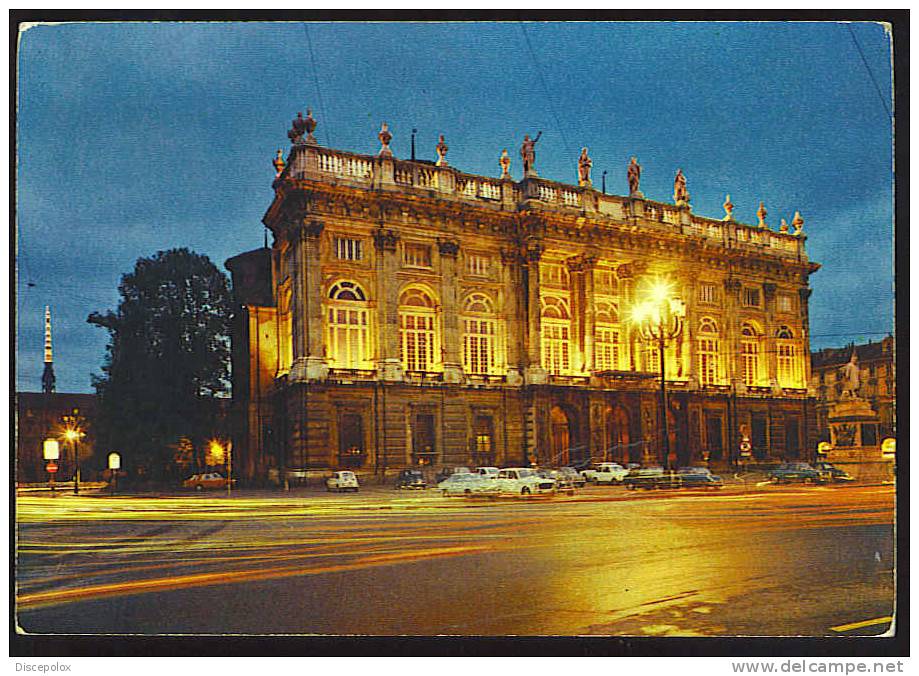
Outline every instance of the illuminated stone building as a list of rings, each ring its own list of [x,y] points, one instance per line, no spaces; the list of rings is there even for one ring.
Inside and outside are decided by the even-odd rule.
[[[354,467],[369,473],[408,466],[563,464],[603,459],[653,462],[662,448],[660,369],[656,344],[644,341],[631,317],[652,283],[666,283],[685,309],[678,336],[666,344],[667,418],[671,453],[678,464],[735,460],[741,437],[748,437],[756,458],[809,457],[815,442],[814,401],[805,388],[810,376],[808,321],[809,275],[820,267],[806,258],[802,217],[774,231],[761,204],[757,226],[735,222],[728,198],[723,219],[693,214],[681,172],[677,177],[675,204],[646,200],[638,188],[638,164],[629,171],[630,196],[607,195],[592,186],[586,149],[577,163],[579,186],[563,184],[537,176],[531,149],[522,181],[511,178],[507,153],[500,158],[498,178],[466,174],[448,165],[446,143],[437,144],[437,162],[397,160],[389,148],[390,133],[384,126],[376,156],[321,148],[312,136],[312,116],[295,120],[287,160],[278,152],[274,199],[263,220],[274,236],[272,246],[242,254],[227,261],[239,305],[234,338],[234,397],[238,467],[245,478],[262,478],[269,469]]]

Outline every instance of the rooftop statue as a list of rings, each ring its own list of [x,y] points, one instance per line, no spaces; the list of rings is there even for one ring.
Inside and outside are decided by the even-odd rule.
[[[447,166],[447,162],[445,158],[446,154],[448,150],[448,146],[446,145],[444,135],[439,135],[439,141],[435,148],[438,158],[436,162],[436,166]]]
[[[637,161],[636,157],[633,156],[628,166],[627,176],[629,187],[629,196],[632,197],[643,198],[643,195],[640,190],[640,184],[641,168]]]
[[[393,154],[389,146],[392,136],[388,129],[388,124],[383,121],[378,137],[382,145],[378,154],[382,157],[392,157]]]
[[[588,155],[588,148],[584,147],[582,150],[578,160],[578,164],[579,186],[591,186],[591,181],[590,174],[592,166],[592,161]]]
[[[530,139],[529,135],[526,134],[520,150],[523,163],[524,176],[537,175],[535,169],[535,145],[541,137],[541,130],[534,139]]]
[[[674,186],[674,200],[675,204],[680,205],[688,204],[690,199],[686,184],[686,179],[681,169],[678,169],[675,177]]]

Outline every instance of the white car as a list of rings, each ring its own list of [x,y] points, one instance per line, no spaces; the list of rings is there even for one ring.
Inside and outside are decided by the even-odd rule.
[[[440,490],[445,497],[451,495],[470,495],[491,492],[494,490],[495,486],[494,482],[481,475],[470,473],[452,474],[437,484],[437,490]]]
[[[540,476],[535,469],[528,468],[506,468],[500,470],[495,481],[497,492],[506,495],[512,494],[525,496],[539,494],[554,494],[556,490],[556,483],[554,479]]]
[[[358,492],[359,486],[356,475],[351,471],[336,471],[326,481],[327,491],[336,491],[340,492],[349,491]]]
[[[476,474],[490,478],[496,478],[500,470],[496,467],[484,466],[474,468]]]
[[[594,469],[589,469],[581,472],[582,476],[588,481],[596,482],[597,484],[606,483],[606,484],[621,483],[628,473],[627,469],[616,463],[601,463]]]

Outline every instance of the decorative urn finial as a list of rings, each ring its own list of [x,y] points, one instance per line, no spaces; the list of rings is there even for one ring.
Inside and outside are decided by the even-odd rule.
[[[759,207],[758,211],[756,212],[759,220],[758,225],[761,228],[769,228],[765,220],[766,216],[768,213],[766,209],[763,201],[761,201]]]
[[[389,132],[387,123],[383,122],[378,137],[382,145],[378,155],[381,157],[392,157],[393,153],[389,147],[389,144],[392,138],[392,134]]]
[[[313,132],[318,125],[318,122],[314,119],[310,108],[307,108],[307,116],[304,120],[304,128],[307,134],[306,143],[312,145],[318,145],[317,139],[313,136]]]
[[[796,211],[792,223],[793,228],[794,226],[794,234],[798,235],[802,234],[803,230],[804,220],[799,211]]]
[[[288,132],[288,136],[293,145],[303,145],[303,138],[306,122],[302,115],[302,112],[298,112],[296,117],[292,122],[292,127]]]
[[[724,221],[732,221],[733,219],[732,213],[734,208],[734,206],[730,199],[730,195],[727,193],[723,207],[725,211]]]
[[[511,177],[509,172],[509,168],[511,163],[510,157],[506,148],[504,148],[501,155],[499,159],[499,164],[502,170],[501,179],[510,179]]]
[[[436,162],[436,166],[447,166],[447,162],[445,157],[448,151],[448,146],[446,145],[444,135],[440,134],[439,137],[439,141],[435,148],[438,158]]]
[[[644,197],[640,189],[641,166],[638,162],[636,157],[632,156],[627,169],[627,178],[629,186],[629,194],[630,198],[634,198],[643,199]]]
[[[276,170],[276,177],[280,177],[285,167],[285,162],[283,158],[283,152],[281,149],[277,149],[277,154],[274,160],[273,159],[273,164]]]
[[[788,233],[789,229],[789,227],[785,219],[783,217],[781,220],[780,218],[780,223],[779,232],[784,233]]]

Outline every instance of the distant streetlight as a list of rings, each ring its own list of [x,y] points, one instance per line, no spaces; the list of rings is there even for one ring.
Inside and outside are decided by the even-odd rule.
[[[411,135],[411,161],[415,161],[416,157],[415,146],[415,136],[418,130],[413,127]]]
[[[120,456],[117,452],[113,452],[108,455],[108,467],[112,474],[112,494],[114,494],[116,490],[117,480],[117,473],[120,468],[121,462]]]
[[[49,487],[52,494],[55,492],[54,483],[54,475],[58,468],[56,461],[59,459],[59,444],[57,439],[44,439],[43,446],[43,457],[46,462],[46,470],[49,476]]]
[[[74,494],[79,494],[80,468],[78,442],[80,437],[82,436],[82,432],[74,428],[68,428],[64,433],[65,438],[71,442],[75,464],[74,485]]]
[[[606,178],[608,171],[604,170],[601,177],[602,179],[602,193],[606,195]]]
[[[662,279],[654,279],[647,288],[643,300],[634,307],[632,313],[632,320],[637,326],[644,341],[652,341],[657,342],[660,367],[660,398],[662,441],[662,465],[665,470],[669,469],[669,443],[665,363],[665,348],[667,341],[674,339],[681,333],[685,314],[685,305],[682,300],[674,297],[670,284]]]

